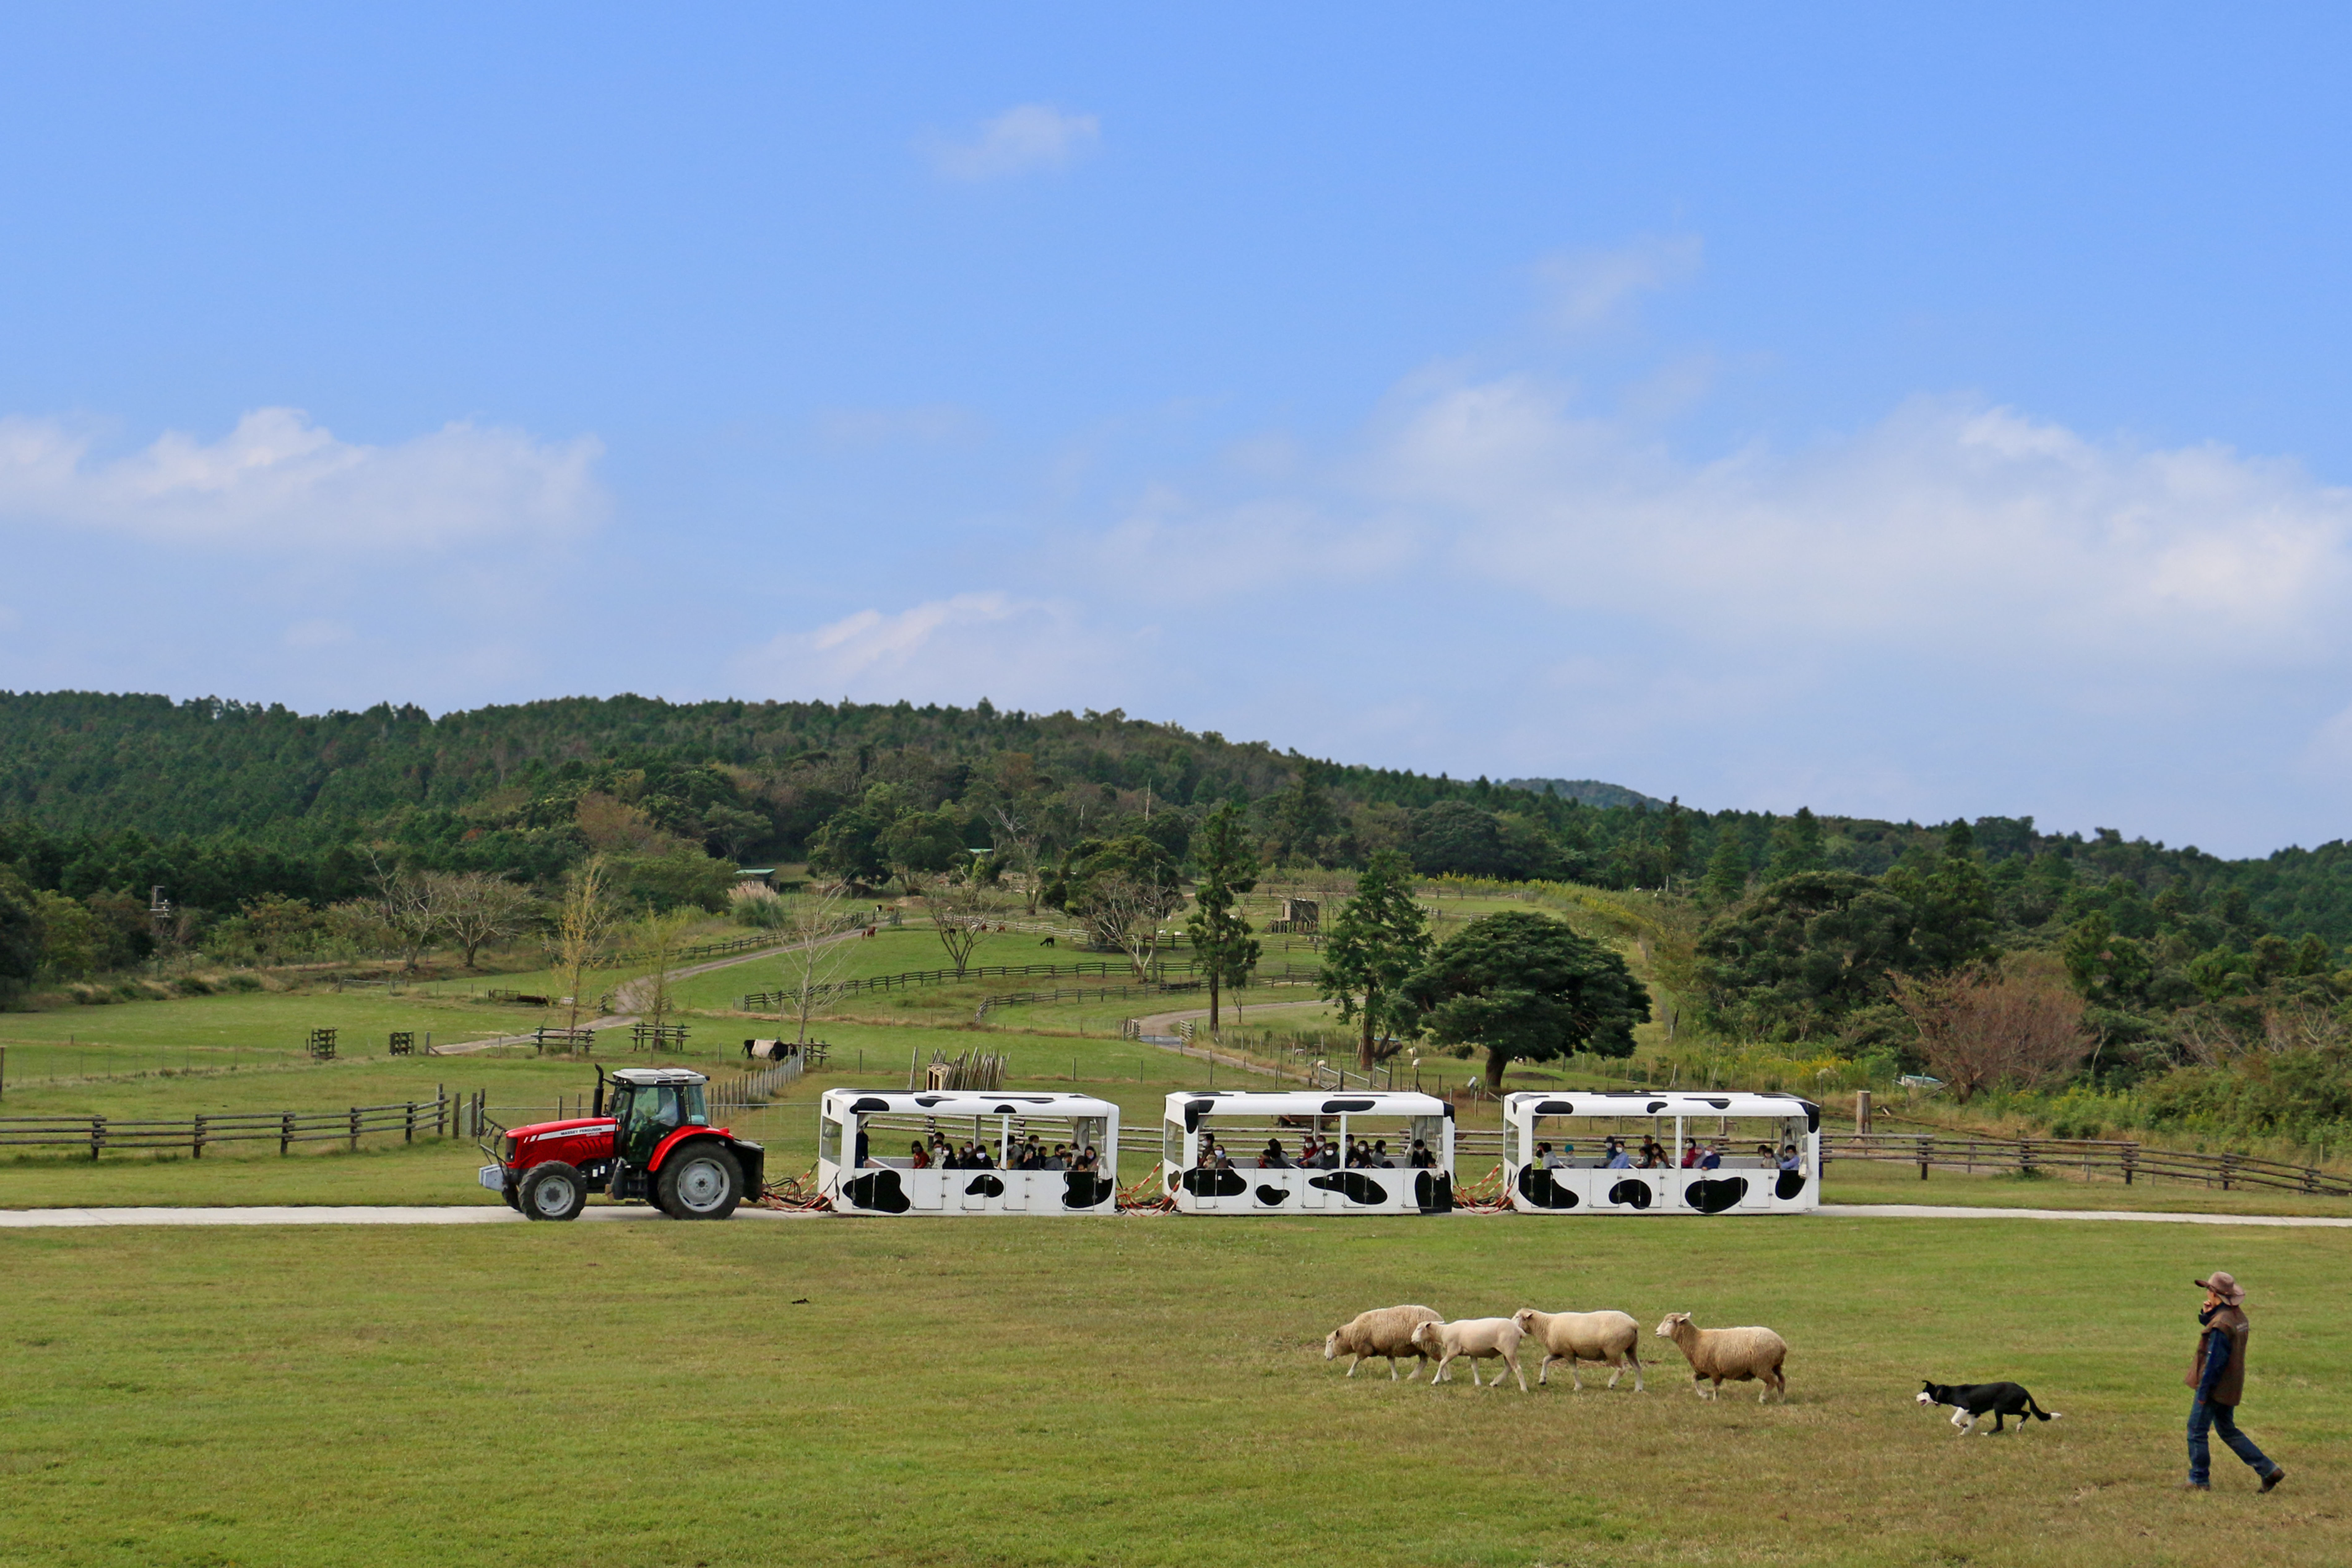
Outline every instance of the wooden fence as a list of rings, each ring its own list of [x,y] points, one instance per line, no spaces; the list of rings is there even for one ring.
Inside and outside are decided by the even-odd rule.
[[[436,1100],[310,1112],[215,1113],[177,1121],[121,1119],[102,1116],[0,1118],[0,1146],[86,1148],[93,1161],[107,1149],[181,1149],[200,1159],[208,1147],[222,1143],[276,1141],[283,1156],[297,1142],[344,1141],[355,1151],[363,1136],[397,1133],[408,1143],[419,1137],[480,1136],[488,1125],[485,1092],[457,1097],[436,1086]]]
[[[2127,1185],[2143,1177],[2191,1181],[2227,1191],[2256,1186],[2318,1194],[2352,1195],[2352,1177],[2234,1152],[2203,1153],[2149,1147],[2132,1141],[2074,1140],[1884,1133],[1872,1134],[1824,1133],[1823,1160],[1850,1159],[1917,1165],[1922,1181],[1934,1167],[1968,1172],[2063,1173],[2120,1177]]]
[[[921,970],[840,981],[817,988],[829,998],[995,978],[1124,977],[1134,974],[1133,965],[1124,961],[1079,961],[1068,963],[1009,965],[971,965],[960,975],[953,969]],[[1263,965],[1252,977],[1262,984],[1315,979],[1320,973],[1318,966],[1287,963],[1277,969]],[[795,1002],[797,992],[768,991],[743,994],[740,1010],[750,1012],[772,1010]],[[1165,978],[1171,975],[1190,976],[1196,971],[1193,961],[1156,963],[1144,985],[1160,984],[1181,989]]]
[[[797,1054],[763,1069],[721,1080],[712,1080],[706,1091],[707,1107],[714,1113],[723,1110],[748,1110],[761,1104],[779,1091],[800,1080],[806,1071],[807,1058]]]

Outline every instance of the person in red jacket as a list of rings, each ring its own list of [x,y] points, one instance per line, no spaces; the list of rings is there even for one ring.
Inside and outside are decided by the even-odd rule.
[[[2242,1308],[2246,1294],[2230,1273],[2216,1270],[2210,1279],[2194,1281],[2208,1293],[2199,1314],[2200,1335],[2196,1354],[2185,1382],[2195,1393],[2188,1426],[2189,1470],[2185,1490],[2210,1490],[2209,1430],[2218,1431],[2225,1444],[2263,1479],[2260,1490],[2267,1494],[2284,1479],[2285,1471],[2267,1458],[2235,1425],[2235,1409],[2242,1396],[2250,1325]]]

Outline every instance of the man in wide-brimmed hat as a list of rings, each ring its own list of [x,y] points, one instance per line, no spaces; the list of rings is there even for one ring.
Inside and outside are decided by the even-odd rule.
[[[2194,1282],[2208,1293],[2200,1312],[2200,1336],[2195,1358],[2185,1382],[2195,1393],[2188,1426],[2189,1468],[2187,1490],[2210,1490],[2209,1430],[2218,1431],[2225,1444],[2262,1478],[2261,1491],[2269,1492],[2284,1479],[2285,1471],[2268,1458],[2235,1425],[2234,1413],[2242,1394],[2250,1325],[2242,1309],[2246,1295],[2231,1274],[2216,1270],[2210,1278]]]

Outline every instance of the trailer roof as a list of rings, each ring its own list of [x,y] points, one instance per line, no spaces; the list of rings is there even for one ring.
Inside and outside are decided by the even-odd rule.
[[[1413,1116],[1452,1116],[1452,1107],[1447,1100],[1419,1091],[1367,1090],[1363,1091],[1225,1091],[1171,1092],[1166,1100],[1166,1119],[1193,1127],[1202,1118],[1247,1115],[1305,1116],[1361,1115]]]
[[[1118,1108],[1112,1102],[1090,1095],[1059,1092],[953,1090],[878,1090],[832,1087],[822,1093],[821,1101],[825,1115],[909,1114],[931,1116],[983,1116],[993,1115],[1089,1117],[1117,1116]]]
[[[1668,1116],[1694,1117],[1806,1118],[1811,1124],[1818,1125],[1820,1107],[1797,1096],[1780,1093],[1668,1090],[1664,1091],[1557,1092],[1514,1092],[1505,1097],[1505,1120],[1515,1122],[1530,1116],[1619,1117]]]

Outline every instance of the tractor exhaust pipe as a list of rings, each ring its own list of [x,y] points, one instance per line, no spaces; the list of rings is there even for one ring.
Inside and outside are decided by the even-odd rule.
[[[596,1064],[597,1082],[593,1099],[593,1115],[600,1118],[604,1115],[605,1094],[605,1073],[601,1064]]]

